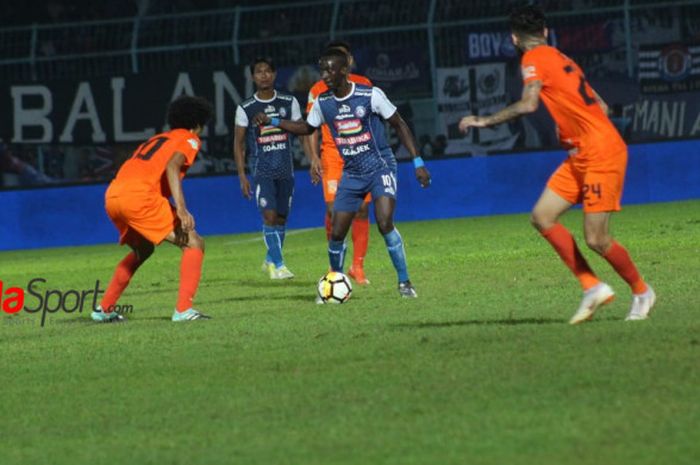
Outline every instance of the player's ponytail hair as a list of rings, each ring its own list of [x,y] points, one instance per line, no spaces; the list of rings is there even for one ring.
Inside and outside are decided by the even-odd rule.
[[[513,8],[509,16],[511,31],[517,35],[542,35],[546,27],[545,15],[540,6],[535,4],[528,4]]]
[[[167,116],[168,123],[171,129],[184,129],[191,130],[200,127],[205,127],[213,115],[213,107],[211,103],[203,97],[189,96],[184,95],[177,98],[169,105]]]

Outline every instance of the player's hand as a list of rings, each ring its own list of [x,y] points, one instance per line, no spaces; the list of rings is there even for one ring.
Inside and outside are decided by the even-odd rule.
[[[176,210],[177,215],[180,220],[180,225],[183,232],[187,233],[195,228],[195,221],[192,215],[187,209],[183,207]]]
[[[252,192],[249,180],[248,179],[245,175],[241,176],[240,177],[240,186],[242,194],[246,199],[250,200],[252,197]]]
[[[474,115],[471,115],[464,117],[460,120],[459,125],[459,130],[464,133],[466,133],[470,127],[483,128],[487,126],[485,123],[484,118]]]
[[[316,185],[321,181],[322,171],[320,160],[319,158],[316,158],[311,161],[310,172],[312,184]]]
[[[431,176],[428,170],[424,166],[415,169],[416,178],[422,187],[425,188],[429,187],[431,183]]]
[[[265,113],[261,112],[260,112],[253,117],[253,122],[257,125],[259,126],[268,124],[271,120],[270,119]]]

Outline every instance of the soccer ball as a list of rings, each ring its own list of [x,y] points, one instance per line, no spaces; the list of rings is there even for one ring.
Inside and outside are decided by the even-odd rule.
[[[318,294],[323,303],[341,304],[345,302],[351,297],[352,291],[352,286],[348,277],[342,273],[330,271],[319,280],[317,288]]]

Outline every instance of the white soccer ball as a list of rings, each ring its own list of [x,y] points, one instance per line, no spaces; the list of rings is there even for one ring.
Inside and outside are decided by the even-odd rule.
[[[350,297],[352,293],[352,286],[349,278],[342,273],[332,271],[320,278],[317,287],[318,295],[324,303],[341,304],[346,302]]]

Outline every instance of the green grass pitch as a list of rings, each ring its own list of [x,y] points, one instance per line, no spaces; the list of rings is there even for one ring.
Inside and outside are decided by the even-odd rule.
[[[348,305],[314,305],[315,284],[328,265],[322,229],[291,232],[285,246],[286,261],[298,277],[288,282],[272,282],[259,271],[264,249],[258,234],[210,237],[196,306],[216,319],[184,325],[169,322],[178,287],[179,250],[164,244],[134,278],[121,301],[135,306],[127,324],[96,325],[86,315],[49,314],[45,327],[39,327],[37,315],[0,316],[0,464],[14,464],[390,464],[697,464],[700,454],[700,201],[628,207],[612,219],[613,234],[626,246],[658,294],[658,304],[649,321],[624,323],[631,291],[603,260],[584,250],[594,269],[617,290],[617,300],[602,309],[593,322],[573,328],[565,324],[579,303],[579,286],[545,241],[529,226],[526,214],[400,224],[411,274],[420,298],[410,301],[399,299],[393,269],[379,233],[373,228],[366,268],[371,286],[356,289]],[[48,280],[44,288],[89,289],[98,278],[105,288],[114,266],[127,250],[116,245],[0,253],[0,278],[7,285],[22,286],[36,276]],[[581,242],[581,212],[573,211],[563,219]]]

